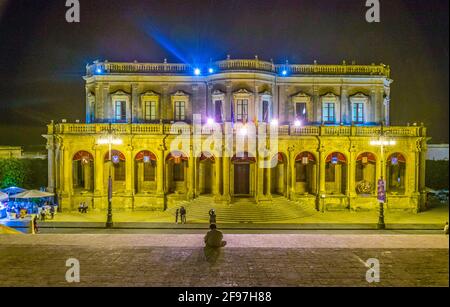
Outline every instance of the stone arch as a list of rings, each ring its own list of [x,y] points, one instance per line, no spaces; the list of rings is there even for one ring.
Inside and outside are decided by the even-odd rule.
[[[152,192],[156,190],[157,182],[157,158],[155,154],[151,151],[147,150],[141,150],[135,155],[134,160],[134,165],[135,173],[134,171],[135,180],[134,180],[136,193],[148,193]]]
[[[92,192],[94,188],[94,159],[93,155],[89,152],[84,150],[80,150],[75,153],[72,158],[72,183],[74,190],[83,190]]]

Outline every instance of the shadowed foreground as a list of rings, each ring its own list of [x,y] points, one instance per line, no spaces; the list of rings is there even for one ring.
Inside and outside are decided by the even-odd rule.
[[[206,259],[202,245],[202,235],[56,235],[0,236],[0,286],[227,286],[433,286],[448,286],[448,237],[441,235],[244,235],[226,235],[228,246],[212,259]],[[81,282],[76,284],[65,282],[66,264],[68,257],[80,260]],[[370,258],[380,259],[381,281],[377,284],[369,284],[366,280],[367,267],[364,262]]]

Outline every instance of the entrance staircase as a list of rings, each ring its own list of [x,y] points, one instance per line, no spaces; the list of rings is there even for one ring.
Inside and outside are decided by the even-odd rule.
[[[190,222],[209,222],[209,210],[213,208],[216,212],[217,218],[217,223],[267,223],[293,220],[299,218],[310,216],[316,214],[315,208],[300,202],[292,201],[280,196],[273,196],[272,202],[265,202],[262,204],[257,204],[254,200],[247,198],[237,198],[230,204],[216,204],[212,196],[201,196],[191,201],[181,201],[167,211],[174,215],[177,207],[184,206],[187,212],[187,220]]]

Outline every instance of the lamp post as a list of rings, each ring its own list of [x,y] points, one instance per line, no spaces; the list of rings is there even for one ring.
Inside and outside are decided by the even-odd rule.
[[[107,215],[106,228],[113,228],[112,211],[112,168],[113,164],[112,159],[112,145],[121,145],[123,140],[113,137],[113,133],[115,132],[110,122],[107,131],[107,137],[101,138],[96,142],[100,145],[109,145],[109,166],[108,189],[108,204]]]
[[[370,142],[370,145],[379,146],[381,155],[380,159],[381,169],[380,179],[378,180],[377,189],[377,196],[379,203],[379,216],[377,226],[378,229],[385,229],[384,212],[384,204],[387,200],[386,195],[386,183],[384,179],[385,177],[384,173],[385,169],[384,154],[384,150],[386,146],[392,146],[397,143],[393,140],[388,140],[385,138],[385,134],[383,130],[383,124],[381,127],[379,139]]]

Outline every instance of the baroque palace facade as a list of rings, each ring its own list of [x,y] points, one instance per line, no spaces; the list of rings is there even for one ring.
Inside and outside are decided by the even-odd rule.
[[[211,201],[233,204],[237,197],[247,197],[258,203],[270,203],[275,196],[303,202],[319,210],[377,210],[377,181],[383,176],[386,183],[388,209],[420,211],[425,204],[425,179],[426,129],[423,125],[391,126],[389,116],[391,78],[389,65],[318,65],[275,64],[257,59],[236,60],[228,59],[197,67],[188,64],[96,62],[86,67],[86,123],[64,121],[49,124],[47,134],[49,190],[57,194],[61,210],[75,210],[82,201],[96,209],[106,209],[108,201],[108,176],[112,176],[112,201],[114,210],[164,210],[180,201],[191,200],[203,194],[211,196]],[[103,142],[104,138],[114,143],[111,148]]]

